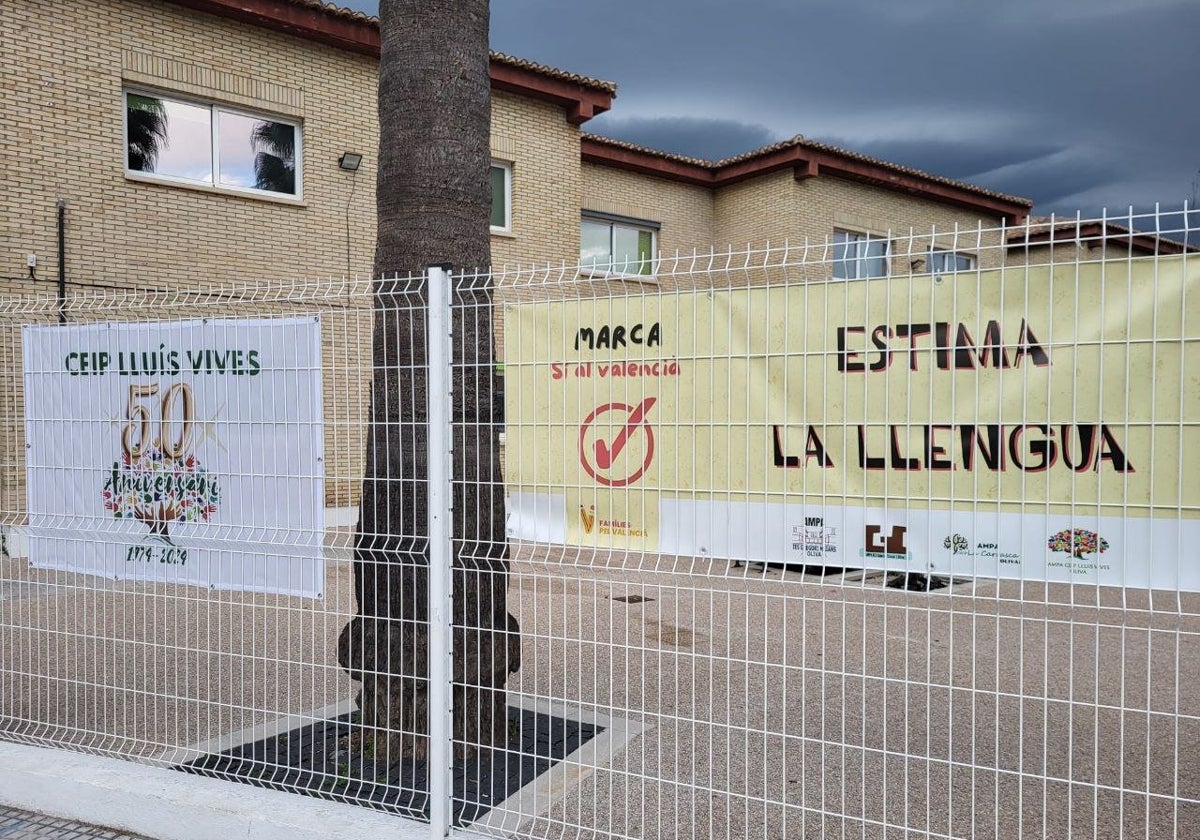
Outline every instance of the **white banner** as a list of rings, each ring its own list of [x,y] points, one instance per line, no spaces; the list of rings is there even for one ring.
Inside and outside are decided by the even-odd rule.
[[[779,503],[751,504],[729,500],[661,499],[659,552],[840,568],[870,568],[961,576],[1077,583],[1200,592],[1200,566],[1191,561],[1186,547],[1200,542],[1200,521],[1050,513],[1018,513],[985,508],[946,510],[892,507]],[[1163,558],[1154,564],[1142,562],[1144,556]]]
[[[653,549],[658,554],[834,568],[866,568],[960,576],[1078,583],[1200,592],[1200,566],[1192,560],[1189,547],[1200,543],[1200,521],[1038,513],[1017,513],[983,509],[931,510],[790,503],[663,498],[658,501],[658,535]],[[525,492],[508,494],[508,536],[515,539],[558,544],[567,543],[566,529],[558,524],[572,517],[564,494]],[[579,511],[585,531],[604,530],[603,520],[590,519],[587,511]],[[1170,558],[1170,562],[1141,563],[1143,556]]]
[[[315,597],[323,597],[324,478],[320,324],[315,317],[306,318],[28,326],[23,329],[29,552],[33,566],[128,579]]]

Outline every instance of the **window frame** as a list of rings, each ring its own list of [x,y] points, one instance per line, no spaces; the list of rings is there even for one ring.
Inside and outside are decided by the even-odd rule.
[[[868,232],[834,227],[831,242],[835,255],[832,260],[831,273],[832,278],[838,280],[856,280],[885,279],[891,276],[892,240],[885,236],[877,236]],[[856,255],[852,258],[836,258],[836,249],[840,246],[855,245],[856,251],[860,245],[868,245],[872,243],[883,243],[883,254],[879,256]],[[878,259],[883,260],[883,273],[876,275],[865,273],[863,269],[869,262]],[[851,263],[855,266],[855,276],[838,276],[838,266]],[[836,238],[839,234],[852,238],[839,242]]]
[[[225,104],[217,101],[152,87],[130,85],[122,87],[122,151],[124,175],[130,180],[176,186],[223,194],[230,194],[292,204],[302,204],[304,200],[303,187],[304,135],[302,122],[294,117]],[[208,109],[212,182],[129,168],[128,97],[132,95],[173,101],[181,104]],[[290,193],[220,183],[219,113],[289,125],[294,129],[296,141],[293,155],[297,191]]]
[[[645,282],[656,282],[657,272],[659,235],[661,231],[661,222],[598,211],[582,210],[580,220],[580,271],[592,276],[634,280]],[[649,268],[648,273],[622,271],[615,268],[615,230],[621,228],[639,233],[648,232],[651,236],[651,244],[648,258],[643,261]],[[583,264],[582,242],[584,222],[589,222],[607,225],[609,229],[608,264],[604,265],[587,266]]]
[[[978,269],[978,259],[976,255],[968,252],[961,251],[951,248],[942,248],[930,246],[927,256],[927,272],[934,275],[945,274],[953,274],[963,272],[971,272]],[[965,268],[948,268],[934,269],[934,254],[944,255],[943,259],[951,258],[955,260],[965,258],[970,264]]]
[[[513,162],[492,158],[489,169],[489,184],[492,169],[501,169],[504,173],[504,211],[506,224],[502,226],[490,225],[490,233],[495,234],[509,234],[513,233],[512,200]]]

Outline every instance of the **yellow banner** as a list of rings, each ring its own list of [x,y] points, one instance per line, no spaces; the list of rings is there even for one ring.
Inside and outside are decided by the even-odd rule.
[[[507,480],[512,492],[564,496],[566,543],[658,550],[663,499],[754,504],[790,503],[933,510],[973,510],[1178,519],[1200,519],[1200,470],[1183,468],[1200,454],[1200,259],[1172,258],[844,282],[829,282],[509,305],[505,311]]]

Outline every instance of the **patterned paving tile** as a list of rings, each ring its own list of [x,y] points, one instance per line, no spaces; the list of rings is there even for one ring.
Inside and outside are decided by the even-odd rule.
[[[11,808],[0,806],[0,840],[144,840],[132,835]]]

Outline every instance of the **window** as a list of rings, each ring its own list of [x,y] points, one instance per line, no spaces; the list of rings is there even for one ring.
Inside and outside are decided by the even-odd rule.
[[[972,271],[975,267],[976,261],[973,255],[948,250],[936,249],[931,249],[928,258],[928,271],[933,274],[950,273],[961,271]]]
[[[125,131],[127,172],[149,174],[168,181],[206,185],[226,190],[300,197],[301,131],[296,123],[212,105],[168,98],[155,94],[128,91],[125,95],[126,111]]]
[[[856,233],[835,229],[833,236],[834,250],[833,276],[838,279],[859,279],[888,276],[889,243],[886,239],[872,237],[868,234]]]
[[[493,162],[490,168],[491,202],[491,219],[490,224],[492,232],[511,232],[511,164]]]
[[[657,233],[661,225],[657,223],[591,212],[584,214],[581,226],[581,266],[624,275],[653,276]]]

